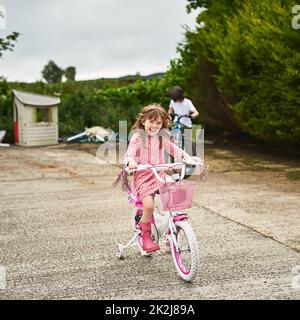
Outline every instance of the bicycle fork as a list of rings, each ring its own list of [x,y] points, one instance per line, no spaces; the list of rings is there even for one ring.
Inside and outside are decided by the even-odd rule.
[[[175,246],[176,250],[178,250],[178,246],[176,236],[176,230],[177,232],[175,224],[172,218],[170,219],[169,220],[169,229],[171,233],[171,236],[172,242]]]
[[[175,223],[177,221],[187,220],[188,219],[186,215],[184,214],[180,214],[182,215],[175,216],[175,217],[171,215],[170,219],[169,220],[169,229],[171,233],[172,242],[173,242],[175,246],[177,251],[178,251],[178,245],[176,236],[177,232],[177,229]],[[176,219],[174,223],[174,218]],[[180,219],[177,219],[178,218]]]

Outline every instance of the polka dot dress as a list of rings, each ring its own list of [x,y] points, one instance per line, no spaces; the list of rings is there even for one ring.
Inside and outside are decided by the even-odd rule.
[[[148,164],[155,165],[165,163],[165,151],[177,159],[177,161],[181,161],[183,157],[189,157],[184,151],[179,148],[169,139],[165,138],[163,139],[157,135],[151,137],[151,136],[146,135],[143,142],[139,133],[135,133],[131,138],[124,160],[125,166],[130,161],[134,160],[138,164]],[[135,172],[134,177],[134,184],[138,197],[142,199],[147,196],[151,195],[161,187],[164,184],[156,179],[151,169],[143,170],[144,171]],[[164,179],[167,175],[163,172],[157,173]]]

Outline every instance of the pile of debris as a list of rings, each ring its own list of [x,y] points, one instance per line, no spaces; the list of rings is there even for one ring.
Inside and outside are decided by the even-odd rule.
[[[87,143],[93,143],[100,144],[110,140],[114,138],[115,137],[115,133],[113,130],[109,129],[105,129],[99,126],[89,128],[85,128],[85,131],[68,138],[66,141],[68,142]]]

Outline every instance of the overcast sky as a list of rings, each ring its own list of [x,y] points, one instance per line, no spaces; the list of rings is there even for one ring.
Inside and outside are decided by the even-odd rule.
[[[6,76],[9,81],[33,81],[40,80],[43,67],[49,60],[53,60],[62,68],[75,65],[77,72],[76,79],[94,79],[104,77],[116,77],[139,72],[144,75],[152,73],[165,71],[171,58],[177,57],[176,49],[177,43],[183,40],[183,25],[188,25],[191,29],[195,28],[196,11],[190,14],[186,13],[187,0],[24,0],[0,0],[0,4],[6,8],[6,30],[0,30],[0,39],[13,31],[17,31],[22,33],[16,45],[14,52],[6,52],[0,60],[0,75]]]

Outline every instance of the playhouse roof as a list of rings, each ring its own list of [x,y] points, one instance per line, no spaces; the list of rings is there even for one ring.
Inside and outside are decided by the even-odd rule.
[[[60,99],[56,97],[52,97],[43,95],[36,94],[34,93],[24,92],[13,90],[13,93],[16,98],[25,105],[32,106],[52,106],[57,105],[60,103]]]

